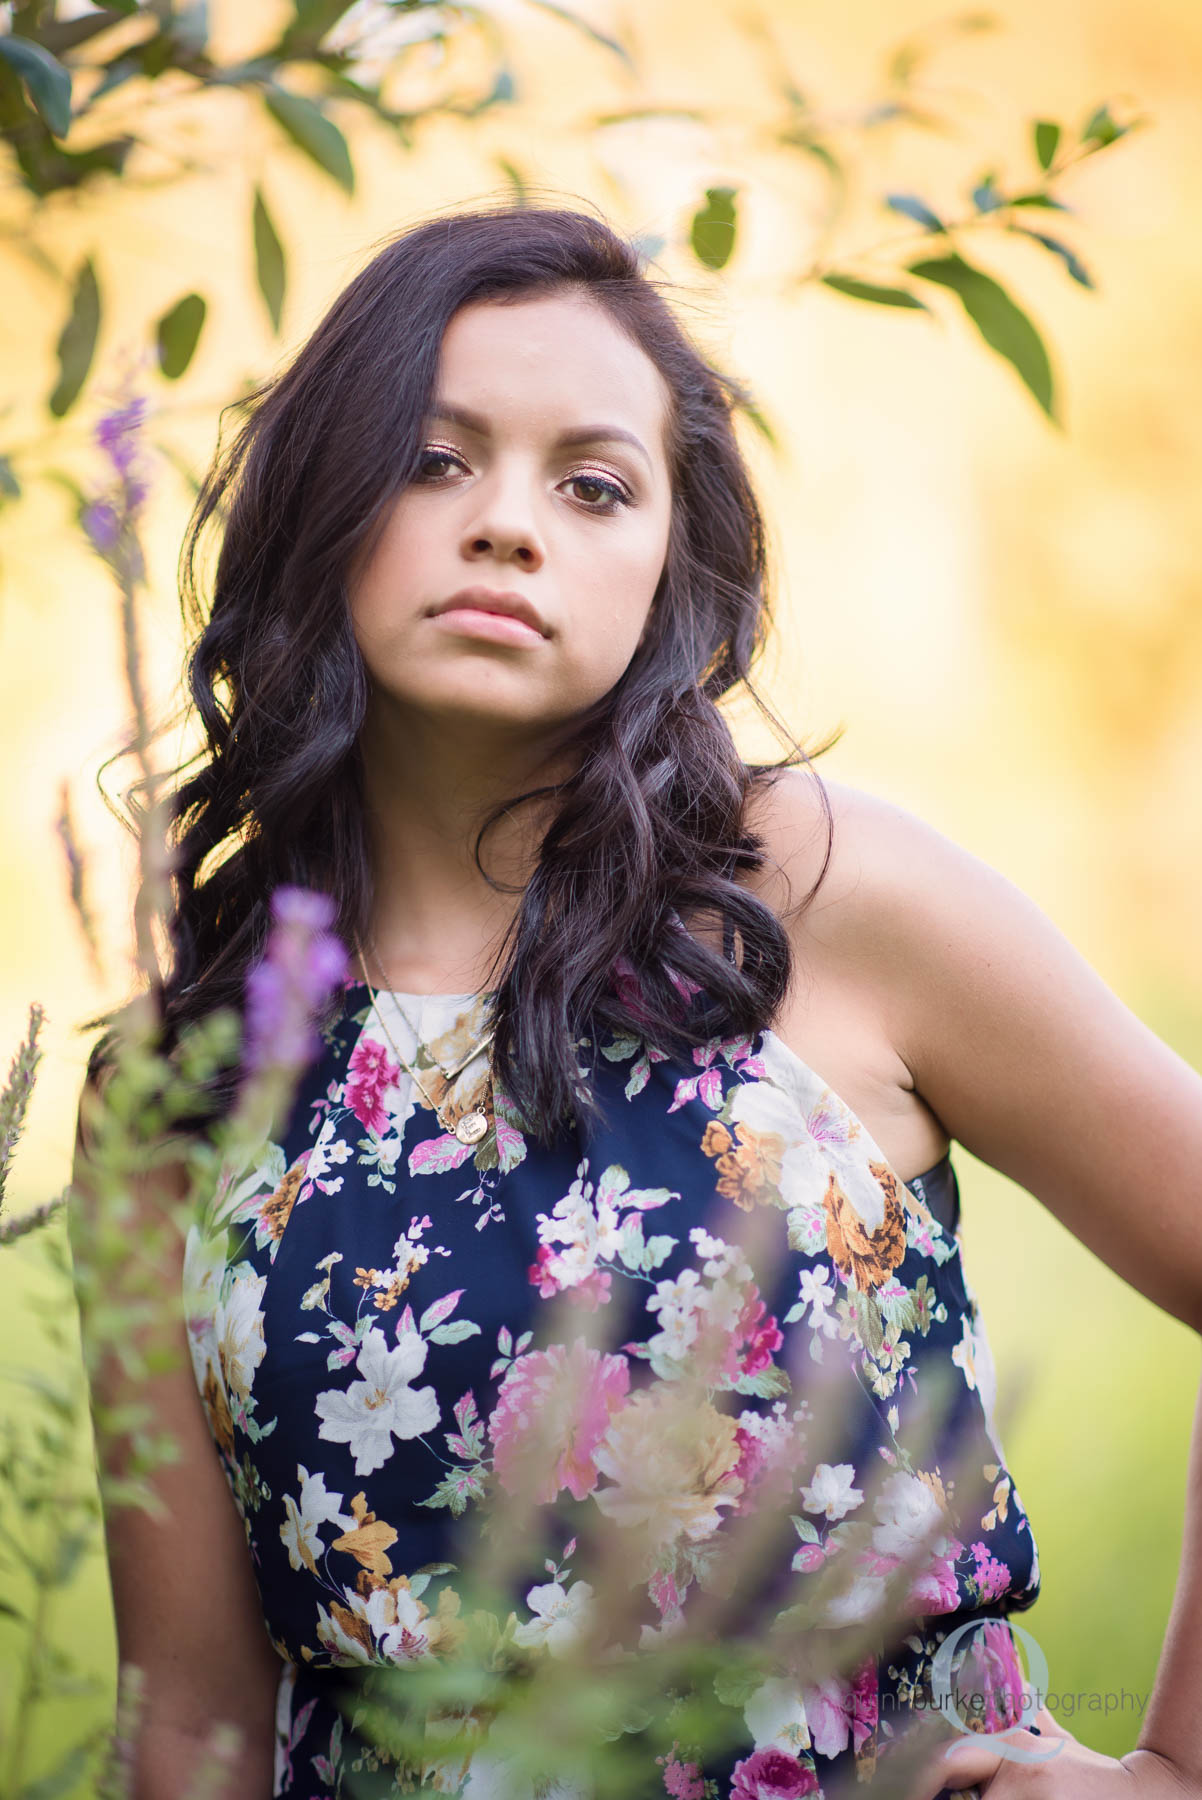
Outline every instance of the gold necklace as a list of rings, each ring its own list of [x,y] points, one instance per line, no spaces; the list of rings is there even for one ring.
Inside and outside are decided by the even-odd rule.
[[[358,954],[366,985],[379,1023],[400,1064],[411,1077],[434,1113],[437,1121],[444,1132],[454,1135],[461,1144],[474,1145],[482,1140],[489,1128],[486,1114],[478,1108],[464,1115],[451,1126],[444,1118],[440,1106],[436,1103],[423,1082],[417,1070],[404,1056],[388,1028],[379,1006],[379,996],[371,983],[363,950],[359,945]],[[491,1042],[495,1034],[495,1028],[491,1028],[453,1069],[447,1070],[421,1041],[420,1036],[400,1004],[396,994],[392,992],[392,997],[402,1018],[413,1034],[419,1051],[424,1048],[450,1088],[454,1080]],[[387,977],[376,951],[375,958],[379,972]]]

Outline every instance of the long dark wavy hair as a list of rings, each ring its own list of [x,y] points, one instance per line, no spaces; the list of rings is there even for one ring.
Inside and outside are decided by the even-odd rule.
[[[351,626],[346,576],[417,472],[443,334],[456,312],[470,302],[577,289],[601,305],[658,368],[670,393],[669,450],[673,497],[668,550],[646,637],[618,682],[561,738],[568,778],[497,806],[475,840],[478,867],[488,831],[509,807],[537,798],[552,806],[537,862],[496,965],[494,1071],[533,1133],[548,1139],[575,1114],[600,1115],[591,1084],[580,1079],[577,1041],[607,1030],[633,1032],[678,1055],[717,1032],[755,1032],[774,1017],[789,985],[791,946],[779,918],[737,879],[762,866],[764,845],[744,827],[751,786],[808,757],[755,695],[750,671],[767,633],[764,526],[733,424],[746,395],[695,348],[632,245],[591,214],[548,206],[502,206],[436,217],[393,238],[345,289],[286,368],[234,406],[242,421],[204,480],[183,546],[180,588],[195,638],[187,664],[188,690],[204,733],[204,750],[176,773],[170,793],[170,970],[156,986],[163,1045],[170,1051],[185,1026],[219,1007],[242,1008],[247,974],[265,950],[272,890],[291,883],[332,895],[346,944],[365,938],[373,894],[359,741],[369,682]],[[791,748],[778,764],[743,763],[716,702],[742,682]],[[727,959],[681,927],[681,921],[721,923],[741,940],[742,960]],[[212,527],[220,536],[209,605],[204,603],[198,562]],[[828,843],[813,897],[829,862],[832,819],[820,780]],[[214,1112],[229,1105],[233,1076],[213,1093]],[[682,1006],[682,980],[700,990],[700,1004]]]

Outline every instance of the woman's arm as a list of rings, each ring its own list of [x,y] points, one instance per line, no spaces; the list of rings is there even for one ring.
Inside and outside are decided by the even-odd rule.
[[[820,933],[821,953],[865,983],[914,1086],[953,1138],[1039,1198],[1073,1234],[1135,1288],[1196,1331],[1202,1331],[1202,1078],[1126,1007],[1036,905],[1009,881],[912,815],[854,789],[828,783],[837,825],[827,905],[812,918],[805,912],[790,925],[796,955],[804,970]],[[1135,1750],[1119,1762],[1085,1748],[1046,1709],[1038,1717],[1044,1741],[1062,1739],[1061,1751],[1044,1764],[1010,1762],[966,1741],[912,1797],[927,1800],[953,1781],[980,1782],[988,1796],[1100,1800],[1131,1793],[1148,1800],[1202,1797],[1202,1395],[1200,1391],[1189,1460],[1186,1522],[1178,1584],[1155,1685]],[[796,891],[812,882],[817,810],[808,780],[779,784],[771,842]],[[1038,1750],[1041,1739],[1016,1731],[1006,1741]],[[794,844],[792,872],[779,847]]]
[[[906,811],[861,792],[831,783],[836,832],[831,874],[815,905],[789,926],[802,970],[815,955],[815,932],[830,965],[852,970],[917,1091],[955,1141],[1035,1195],[1087,1247],[1158,1306],[1202,1333],[1202,1077],[1129,1010],[1034,902],[1006,878]],[[813,849],[815,805],[808,782],[780,784],[774,836],[788,835]]]
[[[150,1403],[152,1432],[174,1440],[179,1457],[150,1478],[162,1512],[156,1517],[133,1505],[109,1508],[105,1521],[120,1660],[144,1672],[143,1698],[136,1742],[133,1800],[177,1800],[207,1756],[214,1727],[225,1722],[240,1733],[241,1749],[224,1786],[205,1790],[217,1800],[269,1800],[273,1786],[274,1703],[282,1664],[266,1633],[244,1532],[203,1414],[181,1322],[172,1332],[173,1366],[133,1391],[114,1359],[108,1359],[93,1380],[94,1399],[110,1407],[131,1400]],[[179,1171],[142,1186],[137,1214],[148,1223],[161,1216],[161,1201],[181,1197]],[[83,1130],[77,1140],[72,1207],[78,1212],[92,1205]],[[173,1249],[154,1271],[166,1295],[180,1293],[183,1246],[173,1234]],[[114,1445],[107,1466],[119,1475],[125,1450]],[[130,1254],[140,1253],[136,1236]]]

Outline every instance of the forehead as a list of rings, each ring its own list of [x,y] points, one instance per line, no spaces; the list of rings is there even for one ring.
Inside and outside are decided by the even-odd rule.
[[[666,383],[652,360],[615,321],[608,311],[583,292],[568,291],[510,301],[486,300],[468,304],[453,317],[444,334],[439,361],[438,398],[485,415],[496,426],[530,427],[555,432],[601,420],[636,430],[652,448],[664,453],[670,400]]]

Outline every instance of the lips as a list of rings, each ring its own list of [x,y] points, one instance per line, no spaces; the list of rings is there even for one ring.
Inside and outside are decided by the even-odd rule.
[[[431,609],[431,616],[459,610],[479,612],[514,619],[529,627],[543,637],[548,636],[548,630],[541,616],[529,600],[516,592],[500,591],[477,585],[460,591]]]

